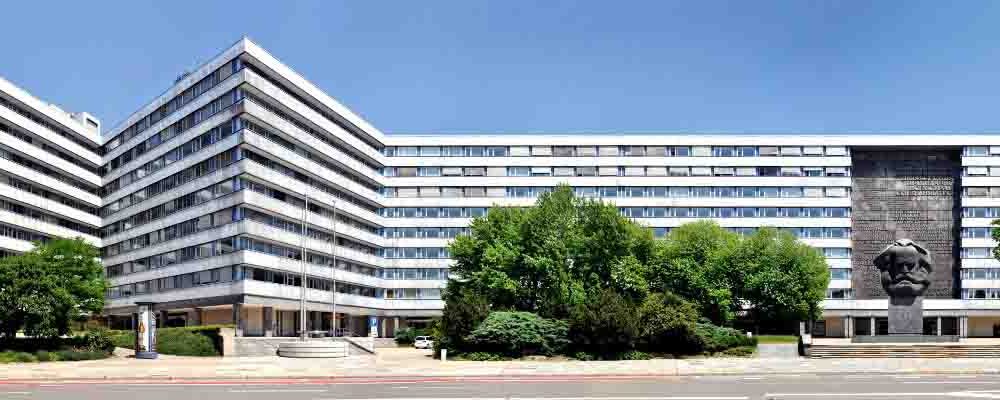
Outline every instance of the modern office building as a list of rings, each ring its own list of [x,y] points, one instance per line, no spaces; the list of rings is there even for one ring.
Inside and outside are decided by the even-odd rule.
[[[27,251],[32,248],[32,242],[54,237],[82,237],[94,245],[100,245],[99,230],[102,224],[98,211],[101,204],[99,193],[101,178],[98,172],[102,161],[98,151],[101,142],[99,120],[86,113],[70,113],[36,98],[4,79],[0,79],[0,256]]]
[[[168,90],[99,138],[91,117],[60,113],[5,84],[0,119],[31,139],[1,141],[0,171],[12,175],[0,195],[32,216],[3,207],[0,223],[24,238],[82,235],[100,244],[110,286],[106,311],[113,325],[127,324],[136,301],[153,301],[168,326],[235,322],[243,335],[294,335],[298,331],[302,268],[306,269],[307,330],[330,330],[333,321],[348,334],[390,336],[400,327],[424,324],[442,311],[440,295],[449,271],[448,241],[467,231],[470,220],[497,205],[526,206],[558,184],[569,183],[579,195],[613,202],[629,217],[649,226],[658,237],[682,223],[707,218],[742,234],[763,226],[778,226],[823,251],[830,266],[831,282],[816,335],[843,336],[885,334],[887,301],[871,259],[896,238],[907,237],[926,245],[933,253],[936,280],[925,301],[925,332],[969,336],[1000,336],[1000,263],[991,257],[990,220],[1000,217],[1000,135],[873,135],[869,134],[749,135],[385,135],[246,38],[175,82]],[[25,251],[29,242],[14,243],[7,233],[0,239],[10,251]]]

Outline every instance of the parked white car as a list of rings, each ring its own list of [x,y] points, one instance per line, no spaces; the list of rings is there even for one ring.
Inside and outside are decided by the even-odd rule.
[[[417,336],[414,340],[414,347],[418,349],[433,349],[434,343],[432,337],[428,336]]]

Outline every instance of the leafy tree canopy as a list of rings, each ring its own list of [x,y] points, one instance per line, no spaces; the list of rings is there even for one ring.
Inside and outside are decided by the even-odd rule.
[[[51,337],[67,334],[70,321],[101,311],[104,305],[104,295],[106,284],[96,248],[81,239],[53,239],[25,253],[0,259],[0,334],[7,338],[13,338],[18,330],[23,330],[27,335]]]

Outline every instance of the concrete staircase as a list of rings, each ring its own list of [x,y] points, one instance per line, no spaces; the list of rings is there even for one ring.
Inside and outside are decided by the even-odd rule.
[[[809,358],[1000,358],[1000,344],[953,344],[919,344],[897,345],[861,344],[826,345],[812,345],[807,352]]]

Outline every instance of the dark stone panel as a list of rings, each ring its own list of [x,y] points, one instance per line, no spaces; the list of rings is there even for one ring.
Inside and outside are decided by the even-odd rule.
[[[896,239],[908,238],[926,247],[931,253],[934,265],[931,286],[925,296],[929,298],[957,298],[959,291],[958,279],[960,192],[961,161],[959,149],[909,150],[869,148],[852,148],[852,212],[853,282],[856,299],[887,298],[881,284],[879,273],[871,261]]]

